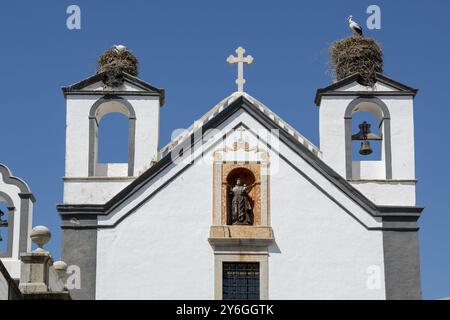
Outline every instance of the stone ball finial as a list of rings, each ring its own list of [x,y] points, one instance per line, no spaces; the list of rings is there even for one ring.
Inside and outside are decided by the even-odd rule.
[[[64,271],[64,272],[66,271],[68,266],[67,265],[65,262],[60,260],[61,261],[55,261],[53,264],[53,268],[54,266],[55,270],[60,271]]]
[[[133,76],[138,76],[138,67],[139,61],[129,49],[123,45],[114,45],[113,47],[107,50],[99,57],[98,62],[97,69],[97,73],[104,73],[103,83],[109,87],[118,87],[122,85],[124,80],[123,77],[123,73],[129,74]]]
[[[64,261],[58,260],[60,261],[56,261],[53,263],[53,267],[57,273],[60,280],[61,280],[64,284],[67,276],[67,270],[68,266]]]
[[[46,252],[43,247],[46,243],[48,243],[51,238],[51,234],[50,229],[44,226],[37,226],[32,229],[30,236],[31,240],[39,247],[33,252]]]

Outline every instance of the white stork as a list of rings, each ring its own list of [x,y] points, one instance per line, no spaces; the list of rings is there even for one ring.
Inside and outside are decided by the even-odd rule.
[[[349,26],[352,31],[355,35],[363,36],[363,32],[361,26],[353,20],[353,18],[351,14],[348,18],[348,20]]]
[[[124,46],[119,44],[120,45],[115,45],[113,46],[113,50],[117,52],[117,53],[120,52],[125,51],[128,49]]]

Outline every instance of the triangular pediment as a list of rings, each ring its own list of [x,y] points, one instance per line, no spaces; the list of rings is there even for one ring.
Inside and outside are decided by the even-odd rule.
[[[110,94],[123,95],[160,96],[161,106],[164,104],[165,94],[164,89],[158,88],[142,80],[127,73],[122,73],[123,83],[121,86],[112,88],[105,85],[103,81],[105,78],[105,71],[92,76],[66,87],[63,87],[62,90],[65,96],[72,95],[103,95]]]
[[[368,86],[364,85],[361,77],[359,74],[355,74],[332,84],[324,88],[317,89],[315,100],[316,105],[320,105],[321,98],[324,96],[341,96],[364,95],[370,95],[403,96],[401,95],[415,96],[418,90],[394,80],[378,72],[375,77],[376,83],[372,86]]]

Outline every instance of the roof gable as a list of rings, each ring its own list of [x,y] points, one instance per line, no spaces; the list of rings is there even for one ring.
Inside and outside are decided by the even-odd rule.
[[[418,90],[396,81],[380,73],[376,73],[376,81],[374,87],[363,86],[360,74],[355,74],[334,83],[324,88],[317,89],[315,100],[316,105],[319,106],[323,96],[350,96],[355,95],[360,96],[377,95],[398,96],[405,95],[414,97]]]
[[[159,151],[157,157],[154,161],[158,161],[171,151],[174,148],[187,137],[192,134],[203,125],[207,122],[220,115],[225,108],[229,108],[235,104],[236,100],[242,98],[244,99],[277,124],[281,128],[285,130],[290,135],[314,154],[320,158],[322,155],[320,149],[312,143],[269,108],[259,101],[244,92],[236,92],[224,99],[206,113],[199,119],[194,122],[190,127],[171,141]]]
[[[122,71],[122,75],[124,79],[124,83],[122,86],[115,88],[111,88],[104,85],[103,82],[106,72],[102,72],[80,81],[74,84],[62,88],[64,96],[73,95],[87,95],[85,94],[98,95],[112,94],[121,95],[130,95],[153,96],[159,96],[161,107],[164,103],[165,97],[165,90],[154,86],[142,80]]]

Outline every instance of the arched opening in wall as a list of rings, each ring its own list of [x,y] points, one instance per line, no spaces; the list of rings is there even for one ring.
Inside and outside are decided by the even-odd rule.
[[[259,222],[254,220],[260,220],[259,216],[255,218],[255,214],[256,200],[259,193],[259,185],[255,185],[256,181],[255,176],[251,170],[239,167],[234,169],[228,174],[226,179],[227,189],[227,199],[226,203],[227,209],[227,225],[252,225]]]
[[[352,161],[378,161],[382,160],[382,139],[371,139],[371,137],[382,137],[381,130],[382,123],[370,112],[355,112],[352,116]],[[364,140],[363,135],[363,130],[369,129],[370,136],[369,134],[368,140]]]
[[[133,176],[134,172],[135,140],[135,127],[136,117],[134,109],[129,102],[119,97],[114,96],[101,98],[92,106],[89,116],[89,176],[114,177],[120,177]]]
[[[98,163],[108,164],[117,163],[128,163],[129,153],[129,118],[120,113],[114,112],[102,117],[98,126]]]
[[[345,131],[346,175],[347,179],[361,179],[365,180],[382,179],[392,179],[391,159],[390,118],[389,110],[381,99],[373,97],[360,97],[353,100],[348,106],[345,112]]]
[[[9,247],[8,245],[11,240],[10,238],[9,240],[10,234],[9,229],[13,226],[9,226],[9,222],[10,216],[9,212],[8,203],[7,202],[0,199],[0,256],[5,256],[8,252]]]

